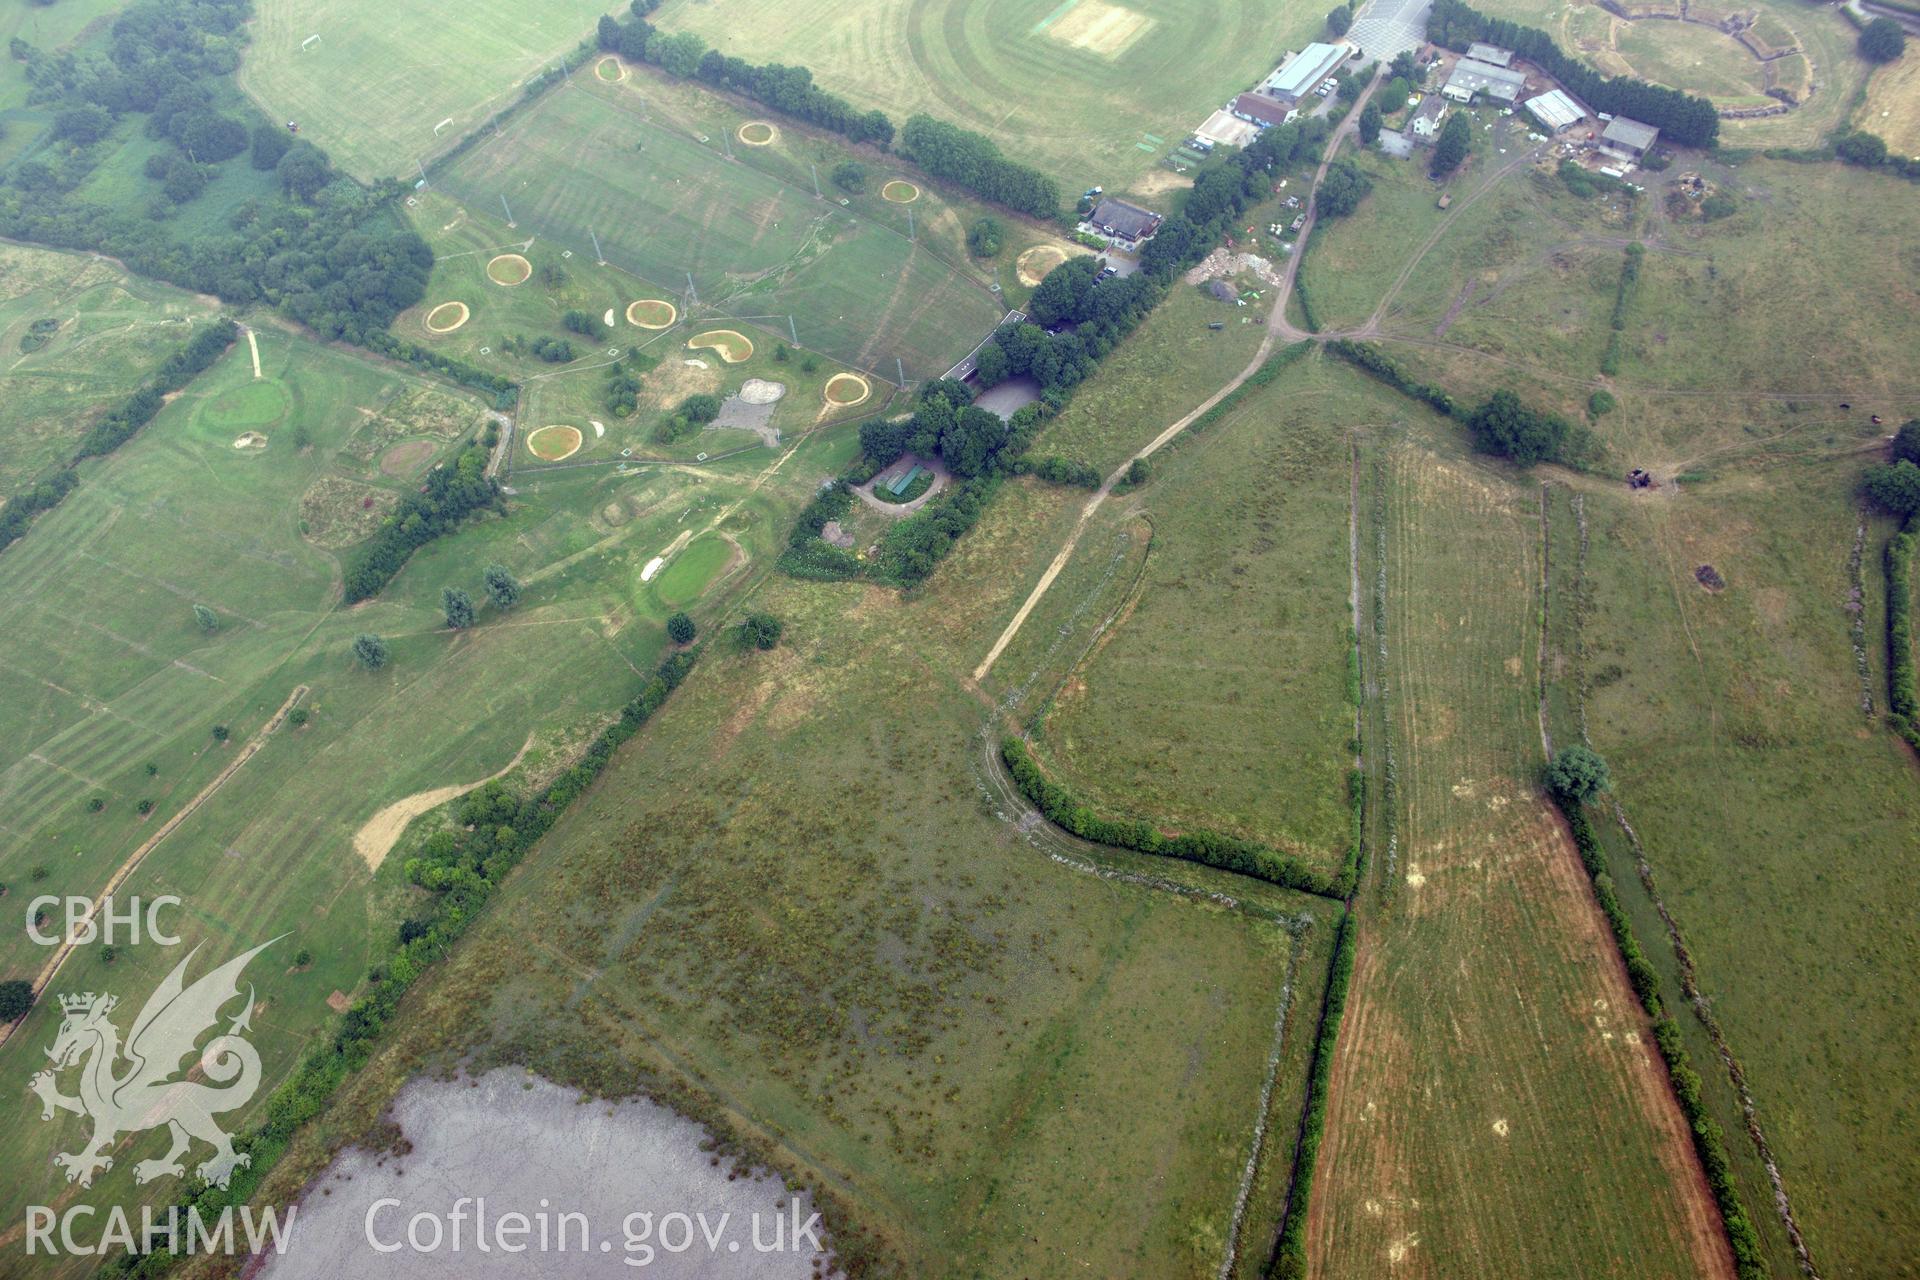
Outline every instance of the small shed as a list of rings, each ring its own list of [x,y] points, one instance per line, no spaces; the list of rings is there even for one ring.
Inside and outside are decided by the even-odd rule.
[[[1657,141],[1659,131],[1656,127],[1622,116],[1617,116],[1607,124],[1601,136],[1601,149],[1621,158],[1638,162]]]

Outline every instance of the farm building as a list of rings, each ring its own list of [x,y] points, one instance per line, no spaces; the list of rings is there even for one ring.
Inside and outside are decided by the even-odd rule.
[[[1525,72],[1463,57],[1456,65],[1441,93],[1459,103],[1470,103],[1477,96],[1483,94],[1493,100],[1509,104],[1517,99],[1525,83]]]
[[[1582,121],[1585,117],[1584,111],[1572,97],[1558,88],[1526,100],[1524,107],[1549,135],[1558,134]]]
[[[1469,58],[1503,68],[1509,68],[1515,55],[1511,50],[1481,42],[1473,42],[1470,46],[1465,56]]]
[[[1423,98],[1410,119],[1408,131],[1417,141],[1430,142],[1436,137],[1449,111],[1448,99],[1439,94],[1430,94]]]
[[[1254,90],[1254,94],[1280,102],[1289,107],[1297,105],[1354,53],[1354,46],[1343,41],[1334,44],[1313,43],[1286,60]]]
[[[1084,225],[1104,236],[1133,245],[1150,238],[1156,233],[1162,220],[1161,215],[1127,202],[1109,197],[1101,200],[1088,217]]]
[[[1257,135],[1258,129],[1255,124],[1238,118],[1228,110],[1222,109],[1214,112],[1193,134],[1198,138],[1217,145],[1244,147]]]
[[[1261,128],[1285,123],[1295,111],[1290,104],[1252,92],[1247,92],[1237,96],[1231,106],[1231,113],[1244,121]]]
[[[1658,137],[1658,128],[1621,116],[1610,121],[1601,135],[1600,149],[1620,158],[1637,162],[1652,148]]]

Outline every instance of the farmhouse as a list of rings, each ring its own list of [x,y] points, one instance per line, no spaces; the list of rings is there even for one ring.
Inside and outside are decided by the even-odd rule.
[[[1610,121],[1601,135],[1600,149],[1621,159],[1638,162],[1653,147],[1659,132],[1656,127],[1622,116]]]
[[[1510,104],[1518,98],[1526,79],[1525,72],[1466,57],[1462,57],[1441,91],[1447,97],[1461,103],[1470,103],[1478,95],[1483,94],[1496,101]]]
[[[1513,51],[1482,42],[1472,42],[1465,56],[1472,59],[1499,67],[1506,68],[1510,66],[1515,55]]]
[[[1535,96],[1524,103],[1525,108],[1549,135],[1559,134],[1579,123],[1585,118],[1585,113],[1578,103],[1564,91],[1556,88],[1546,93]]]
[[[1295,113],[1291,105],[1253,92],[1237,95],[1230,108],[1234,116],[1259,128],[1285,123]]]
[[[1306,97],[1335,70],[1353,54],[1355,47],[1344,41],[1336,43],[1313,43],[1287,59],[1253,91],[1256,95],[1293,107]]]
[[[1447,99],[1439,94],[1427,94],[1416,108],[1407,128],[1416,141],[1433,142],[1450,109]]]
[[[1131,246],[1150,238],[1157,232],[1162,220],[1162,216],[1125,201],[1109,197],[1101,200],[1088,217],[1083,225],[1096,233]]]

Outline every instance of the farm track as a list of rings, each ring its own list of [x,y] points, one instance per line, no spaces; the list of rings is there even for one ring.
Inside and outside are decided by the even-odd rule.
[[[167,820],[116,869],[89,908],[86,918],[89,922],[116,889],[126,881],[148,855],[225,785],[267,742],[297,703],[310,689],[304,684],[296,687],[281,706],[204,788]],[[33,981],[33,993],[36,999],[44,992],[77,944],[70,937],[64,940]],[[19,1022],[0,1027],[0,1046],[4,1044]]]

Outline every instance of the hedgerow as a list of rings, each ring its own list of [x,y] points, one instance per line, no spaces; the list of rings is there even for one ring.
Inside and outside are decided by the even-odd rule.
[[[1272,847],[1222,833],[1201,829],[1170,837],[1145,820],[1111,818],[1100,815],[1065,786],[1045,778],[1023,739],[1009,735],[1003,741],[1001,755],[1017,787],[1049,821],[1085,840],[1154,856],[1170,857],[1244,875],[1275,885],[1327,897],[1341,896],[1335,882],[1324,873],[1304,865]]]
[[[1915,520],[1911,516],[1905,526],[1889,541],[1885,555],[1887,636],[1889,692],[1889,725],[1909,744],[1920,750],[1920,702],[1917,698],[1911,613],[1912,578],[1915,543]]]
[[[1339,338],[1327,344],[1327,349],[1333,354],[1349,362],[1378,380],[1410,397],[1424,402],[1443,415],[1456,416],[1457,405],[1449,393],[1437,386],[1421,382],[1407,374],[1398,364],[1373,345]]]
[[[1678,1023],[1665,1011],[1657,970],[1645,956],[1622,904],[1583,806],[1549,790],[1566,819],[1581,860],[1588,873],[1638,999],[1648,1015],[1675,1094],[1718,1207],[1740,1280],[1761,1280],[1771,1274],[1764,1260],[1758,1234],[1743,1206],[1733,1174],[1721,1126],[1710,1116],[1702,1091],[1702,1080],[1683,1044]]]
[[[1349,908],[1338,927],[1310,1072],[1307,1102],[1302,1119],[1286,1213],[1267,1274],[1277,1280],[1304,1280],[1308,1273],[1305,1245],[1305,1232],[1318,1152],[1324,1131],[1332,1064],[1351,978],[1357,934],[1357,919]]]

